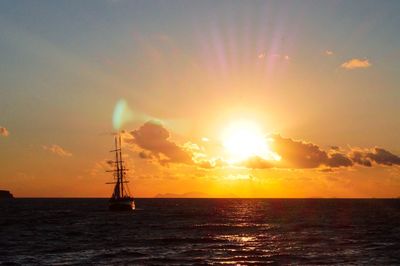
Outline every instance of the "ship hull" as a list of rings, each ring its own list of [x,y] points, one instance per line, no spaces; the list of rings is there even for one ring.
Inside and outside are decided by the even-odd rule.
[[[116,199],[114,200],[110,200],[109,205],[109,210],[114,211],[131,211],[135,209],[135,205],[133,199]]]

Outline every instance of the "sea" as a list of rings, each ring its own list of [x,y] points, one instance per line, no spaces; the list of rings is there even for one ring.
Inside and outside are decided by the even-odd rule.
[[[107,210],[107,199],[31,199],[0,200],[0,265],[223,265],[400,265],[400,199],[135,199],[137,209],[131,212],[111,212]]]

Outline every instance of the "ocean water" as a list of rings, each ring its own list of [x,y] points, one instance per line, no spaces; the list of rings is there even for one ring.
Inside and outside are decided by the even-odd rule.
[[[272,264],[313,265],[330,264],[353,265],[400,265],[400,200],[394,200],[286,199],[137,199],[136,204],[138,209],[132,212],[108,212],[107,207],[107,199],[17,199],[0,201],[0,263],[5,265],[113,265],[150,264],[154,265],[217,264]]]

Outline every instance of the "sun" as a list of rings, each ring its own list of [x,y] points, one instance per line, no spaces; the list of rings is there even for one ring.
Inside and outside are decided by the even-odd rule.
[[[267,137],[256,123],[252,121],[240,120],[230,124],[223,132],[222,135],[222,143],[228,155],[228,162],[232,163],[236,163],[245,160],[254,156],[260,157],[266,160],[280,160],[280,157],[270,149],[269,144],[272,140],[267,138]]]

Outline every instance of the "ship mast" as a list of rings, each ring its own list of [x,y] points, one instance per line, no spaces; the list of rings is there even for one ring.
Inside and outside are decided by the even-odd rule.
[[[114,174],[115,182],[107,183],[108,184],[115,184],[113,193],[112,198],[114,199],[118,199],[126,197],[130,197],[130,195],[129,188],[124,188],[124,183],[128,183],[128,182],[125,178],[126,173],[127,169],[125,167],[123,163],[122,156],[122,142],[120,134],[119,134],[115,136],[115,149],[110,152],[115,152],[115,163],[114,161],[115,168],[106,172],[113,172]]]
[[[125,169],[124,168],[122,162],[122,154],[121,150],[122,148],[121,141],[121,137],[122,136],[118,135],[119,141],[119,161],[120,165],[119,169],[120,169],[119,175],[120,179],[120,189],[121,197],[125,196],[124,195],[124,189],[123,184],[124,182],[123,178]]]
[[[114,191],[114,198],[119,198],[121,197],[120,184],[120,161],[118,151],[118,146],[117,137],[115,137],[115,151],[116,159],[115,163],[116,167],[116,173],[117,179]]]
[[[113,172],[114,181],[106,184],[114,184],[114,188],[113,193],[109,201],[109,210],[131,210],[135,208],[135,205],[133,199],[130,194],[129,187],[125,187],[123,183],[128,183],[125,175],[128,170],[125,167],[122,155],[122,140],[121,133],[119,133],[114,136],[115,145],[115,149],[110,152],[115,152],[115,161],[113,162],[114,166],[112,170],[108,170],[107,172]]]

